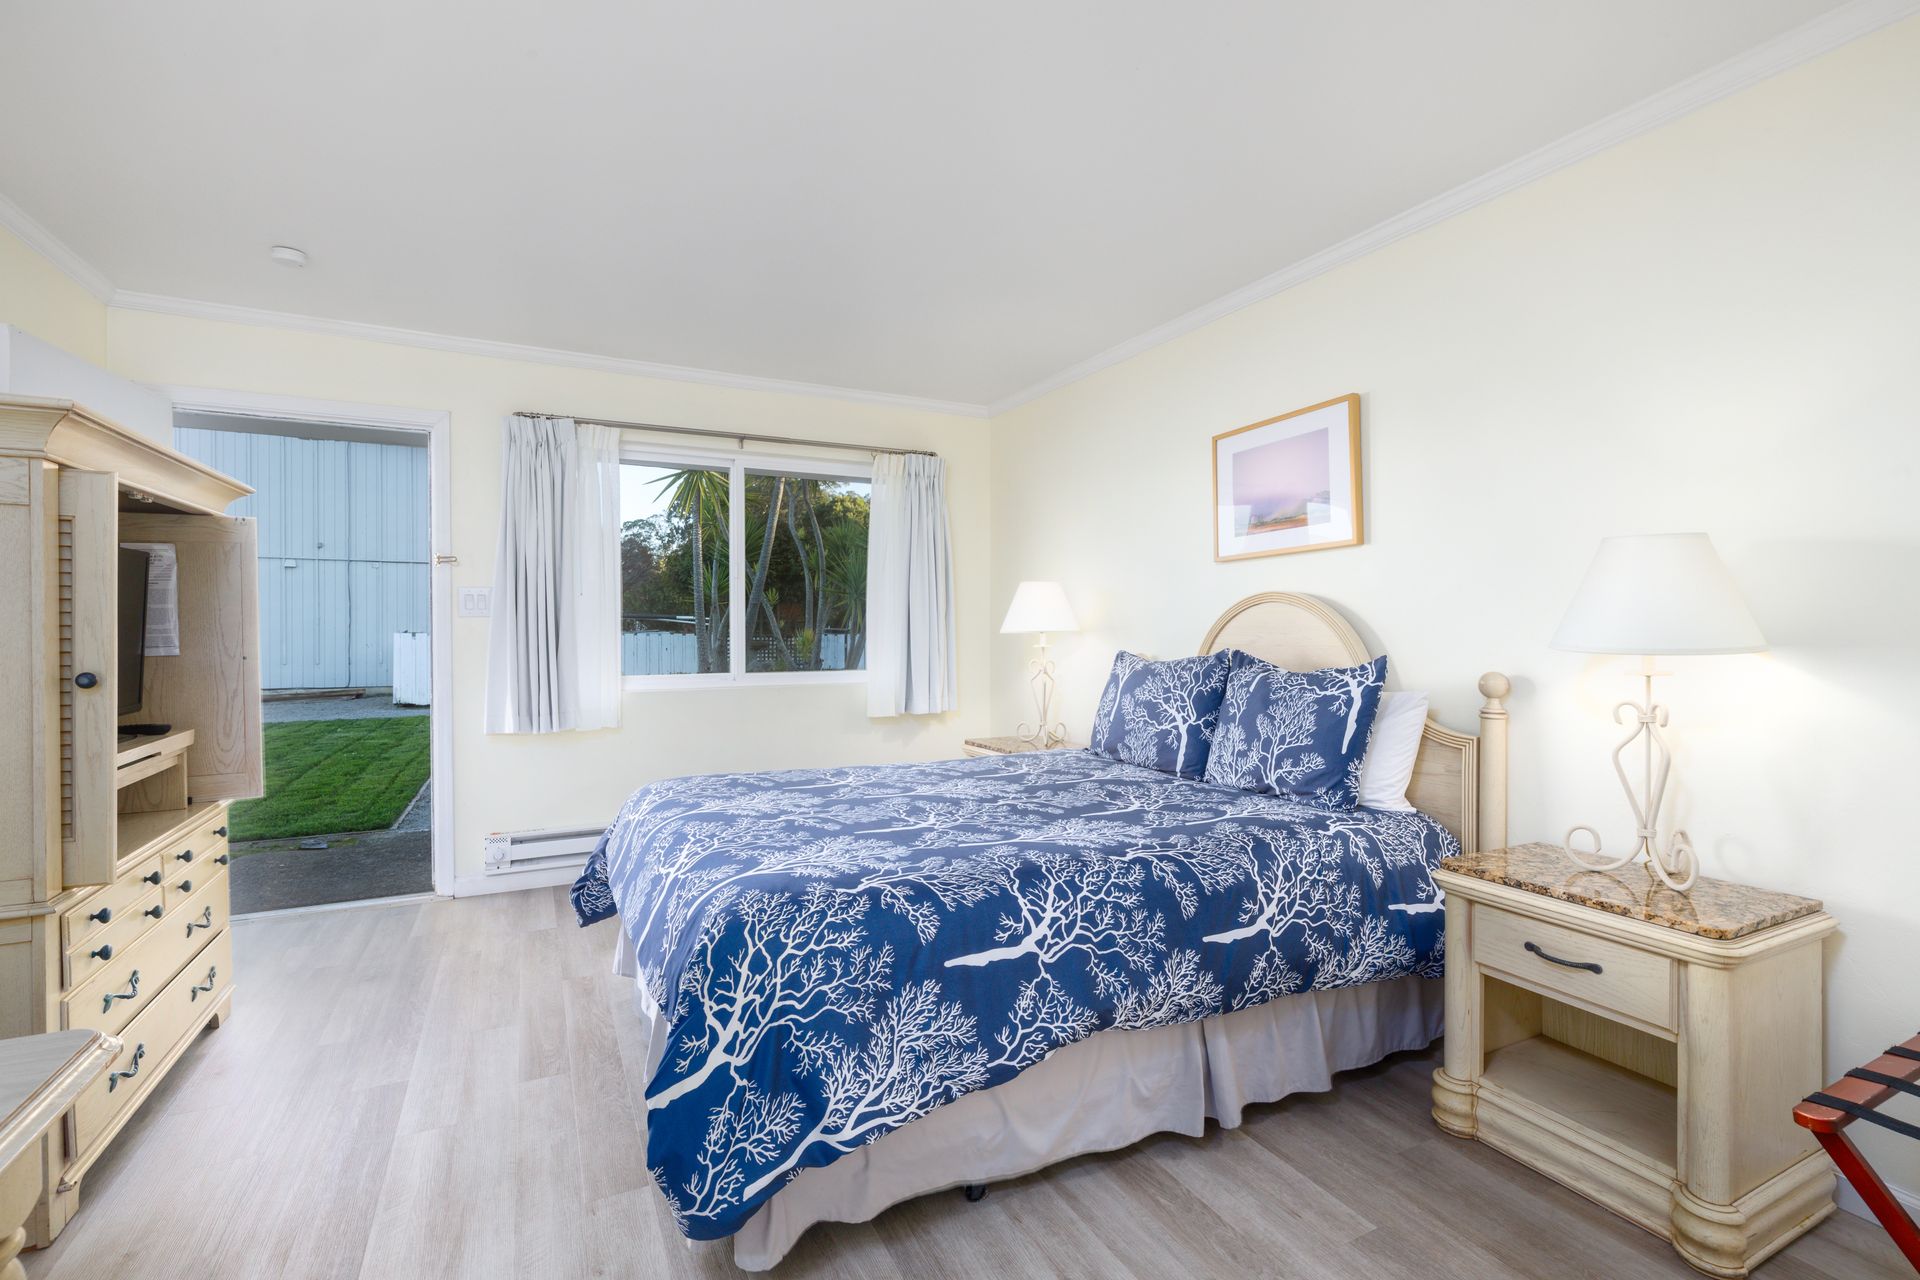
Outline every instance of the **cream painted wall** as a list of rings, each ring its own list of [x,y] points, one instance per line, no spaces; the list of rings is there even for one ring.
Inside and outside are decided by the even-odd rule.
[[[961,710],[943,717],[869,721],[863,684],[628,693],[620,730],[544,737],[490,736],[481,732],[487,647],[486,619],[453,621],[454,701],[436,713],[453,716],[454,844],[458,876],[479,872],[485,833],[606,822],[633,788],[649,780],[686,773],[957,756],[962,737],[984,730],[987,719],[989,431],[981,421],[807,397],[765,394],[114,309],[109,314],[109,360],[115,372],[141,381],[451,411],[451,512],[454,585],[491,585],[498,525],[500,425],[505,414],[524,409],[928,447],[947,458],[958,593]]]
[[[0,228],[0,323],[11,324],[95,364],[105,364],[106,306],[52,263],[4,228]]]
[[[606,822],[631,789],[650,779],[692,772],[957,756],[961,738],[987,729],[989,428],[976,420],[805,397],[749,392],[454,354],[354,340],[107,309],[20,241],[0,230],[0,323],[12,323],[136,381],[451,411],[451,552],[459,556],[454,585],[490,585],[497,529],[501,418],[516,409],[532,409],[932,448],[947,458],[958,593],[961,708],[948,716],[871,722],[865,714],[865,687],[857,684],[628,693],[620,731],[535,738],[489,736],[481,733],[487,626],[484,618],[453,621],[454,701],[435,713],[451,716],[454,788],[453,837],[456,876],[478,874],[486,832]]]
[[[1920,1029],[1920,874],[1908,799],[1920,756],[1920,75],[1920,20],[1911,20],[994,420],[994,616],[1023,577],[1064,582],[1087,630],[1057,639],[1068,725],[1082,737],[1114,648],[1190,653],[1222,607],[1256,590],[1301,590],[1333,599],[1392,660],[1399,687],[1433,690],[1439,719],[1471,730],[1478,673],[1497,668],[1513,675],[1512,837],[1557,840],[1572,822],[1598,822],[1612,843],[1624,842],[1630,817],[1609,766],[1611,703],[1635,693],[1634,661],[1556,653],[1546,644],[1599,538],[1612,532],[1710,531],[1773,644],[1761,657],[1674,659],[1661,695],[1672,707],[1680,784],[1670,809],[1703,850],[1707,873],[1824,898],[1842,926],[1828,950],[1828,1065],[1837,1071]],[[1210,556],[1209,436],[1350,391],[1362,392],[1367,546],[1216,565]],[[1020,638],[996,638],[996,726],[1021,718]],[[1920,1190],[1920,1151],[1867,1135],[1891,1181]]]

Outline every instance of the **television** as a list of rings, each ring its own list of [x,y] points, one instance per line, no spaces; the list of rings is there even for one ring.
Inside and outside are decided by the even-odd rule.
[[[147,552],[121,547],[119,551],[118,576],[118,610],[117,713],[122,716],[138,713],[142,709],[149,557]]]

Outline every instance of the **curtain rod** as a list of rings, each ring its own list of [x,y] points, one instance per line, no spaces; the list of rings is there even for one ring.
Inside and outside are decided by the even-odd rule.
[[[678,434],[738,441],[742,447],[749,441],[795,446],[851,450],[876,453],[929,456],[938,456],[930,450],[760,434],[752,432],[697,428],[651,423],[572,417],[574,422],[620,429]],[[540,418],[558,418],[572,416],[540,413],[522,413],[516,416]]]

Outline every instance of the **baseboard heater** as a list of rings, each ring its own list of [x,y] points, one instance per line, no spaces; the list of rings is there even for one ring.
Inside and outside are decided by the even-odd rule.
[[[605,827],[570,829],[553,829],[522,832],[491,833],[484,838],[484,872],[489,875],[581,864],[594,849]]]

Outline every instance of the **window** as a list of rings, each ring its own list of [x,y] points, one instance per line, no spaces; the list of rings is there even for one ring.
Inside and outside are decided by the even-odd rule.
[[[814,461],[776,464],[762,455],[677,455],[662,449],[630,450],[622,471],[622,671],[641,687],[658,683],[856,679],[865,666],[865,608],[871,473],[864,467]]]
[[[628,462],[621,469],[621,639],[623,675],[722,673],[729,671],[729,544],[730,470]]]

